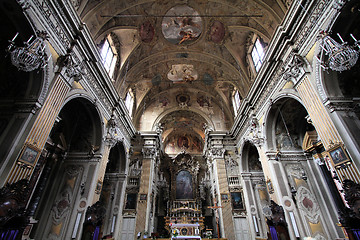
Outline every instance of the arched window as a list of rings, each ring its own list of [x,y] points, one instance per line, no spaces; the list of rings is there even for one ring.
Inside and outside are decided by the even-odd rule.
[[[125,99],[125,105],[129,112],[129,115],[132,116],[132,113],[134,101],[134,97],[132,93],[131,88],[127,93]]]
[[[238,90],[237,89],[234,93],[232,101],[233,101],[233,104],[235,116],[237,116],[237,113],[240,106],[240,95]]]
[[[252,52],[251,50],[251,55],[254,65],[256,72],[258,72],[259,71],[261,66],[263,62],[263,59],[265,55],[265,50],[261,40],[259,39],[261,38],[257,38],[253,47]]]
[[[106,70],[111,78],[113,77],[113,74],[114,72],[117,59],[117,56],[115,48],[113,45],[114,45],[110,36],[107,36],[100,51],[101,59],[102,57],[102,62]]]

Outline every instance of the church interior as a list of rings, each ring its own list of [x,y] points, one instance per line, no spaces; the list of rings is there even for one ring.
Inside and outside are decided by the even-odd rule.
[[[338,239],[360,240],[360,60],[360,2],[355,0],[62,0],[0,0],[0,53],[0,240],[43,239],[58,240],[69,239],[90,240],[181,239],[266,240],[315,239],[319,240]]]

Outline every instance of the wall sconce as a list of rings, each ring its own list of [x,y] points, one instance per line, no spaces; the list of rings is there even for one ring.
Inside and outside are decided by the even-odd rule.
[[[41,32],[37,32],[37,36],[32,42],[33,36],[31,36],[27,42],[24,42],[24,47],[17,47],[14,42],[19,33],[16,33],[12,40],[9,40],[10,43],[6,51],[9,52],[12,64],[17,67],[20,71],[30,72],[40,67],[43,68],[48,64],[46,63],[50,60],[51,54],[47,60],[46,58],[47,56],[45,52],[45,46],[46,48],[45,42],[48,38],[47,32],[43,31],[39,31]]]
[[[359,55],[360,45],[360,41],[358,40],[351,34],[350,35],[353,39],[355,41],[354,46],[349,46],[346,41],[345,43],[339,34],[337,34],[340,39],[342,43],[337,43],[334,39],[330,37],[328,33],[324,31],[320,31],[320,37],[322,40],[320,44],[321,48],[323,49],[325,53],[328,57],[328,60],[324,63],[322,63],[322,67],[326,69],[330,68],[335,71],[341,72],[349,69],[355,65],[358,59]],[[359,49],[355,51],[355,47]],[[318,59],[320,62],[322,61]]]
[[[278,161],[279,161],[281,153],[278,149],[275,155],[275,160]]]

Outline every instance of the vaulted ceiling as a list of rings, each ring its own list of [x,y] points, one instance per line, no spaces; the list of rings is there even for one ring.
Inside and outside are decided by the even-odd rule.
[[[249,53],[256,37],[260,37],[265,44],[269,43],[276,28],[282,21],[290,1],[280,0],[160,0],[99,0],[79,1],[73,0],[74,5],[83,21],[89,29],[96,43],[99,44],[110,33],[120,59],[115,74],[114,85],[122,98],[131,89],[135,98],[135,109],[133,115],[133,123],[139,131],[155,130],[155,125],[162,122],[164,129],[164,142],[168,142],[173,138],[177,140],[187,138],[190,145],[195,148],[196,139],[204,139],[204,123],[216,130],[225,131],[231,128],[235,116],[231,99],[235,90],[239,91],[241,98],[245,98],[257,73],[251,67]],[[181,143],[177,142],[177,147],[181,147]]]

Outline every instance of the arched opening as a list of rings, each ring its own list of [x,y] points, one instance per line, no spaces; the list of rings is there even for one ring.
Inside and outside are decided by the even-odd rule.
[[[125,149],[122,143],[118,142],[117,144],[110,149],[109,155],[100,196],[99,204],[103,208],[104,212],[103,221],[95,223],[90,221],[84,223],[83,237],[85,237],[87,231],[91,234],[93,234],[97,228],[99,232],[103,237],[113,237],[116,230],[116,224],[119,220],[120,217],[116,209],[120,208],[119,204],[123,198],[123,192],[124,184],[126,177],[125,170],[126,172],[126,164],[127,162]]]
[[[262,213],[262,209],[268,205],[269,199],[269,195],[266,189],[264,173],[257,148],[252,142],[246,141],[242,147],[241,158],[241,173],[244,184],[239,192],[232,192],[232,197],[240,194],[243,199],[242,205],[236,202],[236,198],[232,198],[233,206],[234,210],[239,207],[238,211],[247,211],[246,218],[235,218],[235,221],[239,223],[234,225],[237,233],[240,238],[236,239],[246,239],[251,238],[249,229],[251,228],[255,235],[254,237],[266,237],[266,232],[265,219]]]
[[[101,127],[99,115],[95,107],[88,100],[81,98],[77,98],[70,101],[64,106],[59,114],[47,141],[42,155],[36,168],[32,180],[37,182],[29,207],[30,211],[29,215],[39,223],[35,224],[30,236],[37,239],[43,239],[55,234],[67,239],[71,231],[68,231],[67,226],[73,226],[76,216],[76,209],[86,207],[86,201],[84,200],[79,204],[80,199],[86,198],[89,194],[96,167],[96,163],[90,161],[101,146]],[[53,226],[61,226],[55,232]],[[39,229],[38,226],[44,226]]]
[[[268,146],[272,151],[268,154],[269,162],[273,172],[270,176],[269,183],[272,187],[275,194],[270,196],[273,201],[269,207],[273,213],[267,218],[269,233],[273,239],[278,238],[290,239],[292,233],[296,238],[300,236],[300,231],[305,231],[306,233],[318,238],[326,238],[326,232],[312,233],[302,226],[293,223],[290,218],[293,217],[298,217],[303,220],[306,219],[311,224],[322,222],[332,221],[337,222],[335,205],[325,203],[334,197],[326,194],[331,187],[325,186],[320,183],[327,180],[322,172],[323,168],[320,166],[322,159],[325,155],[323,146],[309,117],[307,111],[300,102],[293,98],[285,97],[279,99],[273,103],[269,112],[266,124],[267,142]],[[323,211],[327,211],[331,209],[326,217],[320,214]],[[281,194],[281,200],[276,196],[277,194]],[[287,212],[291,216],[287,218],[285,218]],[[321,192],[317,189],[323,189]],[[294,229],[294,233],[290,232]]]
[[[273,104],[271,110],[270,110],[266,128],[267,130],[268,141],[267,143],[269,148],[279,152],[286,151],[302,151],[302,145],[306,132],[314,130],[314,127],[308,121],[308,114],[306,110],[301,103],[296,100],[292,98],[283,98]]]

